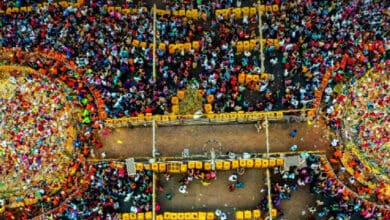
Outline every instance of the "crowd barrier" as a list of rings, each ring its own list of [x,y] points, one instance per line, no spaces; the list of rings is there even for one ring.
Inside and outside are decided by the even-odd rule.
[[[198,20],[201,16],[201,15],[198,9],[180,10],[175,11],[160,9],[156,9],[156,15],[161,16],[171,16],[169,15],[177,16],[186,17],[193,20]],[[151,13],[155,12],[154,11],[154,8],[151,8]]]
[[[66,67],[74,71],[78,72],[80,71],[75,62],[67,59],[65,54],[57,52],[50,50],[39,50],[38,48],[34,48],[34,51],[28,54],[33,55],[35,55],[42,56],[48,59],[52,59],[62,63]],[[16,49],[19,50],[20,50],[20,48]]]
[[[9,15],[13,13],[19,13],[26,12],[30,12],[34,10],[32,5],[28,5],[30,6],[12,7],[8,8],[4,11],[5,10],[0,10],[0,14],[5,14]],[[70,6],[75,7],[79,7],[85,4],[85,1],[83,0],[78,0],[75,2],[67,1],[63,1],[55,2],[51,3],[51,5],[57,8],[60,7],[65,8]],[[48,2],[44,2],[42,3],[37,3],[36,6],[38,8],[49,7],[49,3]]]
[[[0,51],[3,55],[7,54],[8,58],[11,62],[13,62],[17,59],[14,58],[23,59],[23,57],[28,58],[36,56],[42,57],[60,62],[66,67],[72,70],[73,71],[77,71],[79,70],[76,65],[73,61],[68,61],[66,58],[65,54],[48,50],[38,50],[36,47],[33,51],[29,52],[25,52],[20,48],[5,48],[1,47]],[[45,69],[45,70],[41,68],[37,70],[43,74],[48,74],[46,73],[55,74],[57,73],[55,69],[51,68],[49,71]],[[64,71],[66,70],[65,68]]]
[[[197,41],[192,41],[194,42],[190,42],[173,44],[166,45],[165,43],[159,43],[157,46],[158,49],[164,52],[167,52],[167,49],[169,54],[175,54],[176,52],[184,50],[184,52],[188,52],[192,49],[196,51],[198,51],[202,49],[200,46],[200,43]],[[152,49],[153,47],[153,43],[143,42],[141,42],[137,40],[133,40],[131,43],[132,46],[136,48],[141,48],[145,49],[148,48]]]
[[[180,169],[183,161],[195,161],[212,162],[206,159],[203,153],[198,155],[191,155],[190,157],[182,156],[167,156],[159,157],[159,161],[163,161],[166,163],[174,163],[178,162],[178,167],[175,169]],[[277,158],[290,156],[299,155],[302,153],[305,153],[318,155],[322,155],[327,152],[323,150],[306,150],[304,151],[296,151],[274,152],[269,152],[269,157],[273,158]],[[96,164],[102,162],[111,162],[124,163],[127,157],[121,157],[119,158],[87,158],[87,161],[92,164]],[[140,157],[133,157],[135,161],[136,168],[138,166],[137,170],[143,170],[146,165],[151,163],[147,162],[154,158],[151,156],[144,156]],[[251,154],[254,155],[254,159],[256,158],[261,159],[266,157],[266,153],[254,152]],[[232,161],[227,155],[220,155],[217,160],[227,160]],[[206,167],[210,165],[203,164],[202,167],[205,169],[209,169]],[[151,166],[148,167],[148,169],[151,170]],[[176,172],[179,173],[181,172]]]
[[[259,210],[245,210],[243,211],[239,210],[235,212],[235,219],[238,220],[244,220],[259,219],[261,216],[261,211]]]
[[[166,173],[166,172],[175,174],[182,173],[186,173],[190,169],[196,169],[208,171],[212,171],[212,162],[209,160],[201,161],[203,160],[190,160],[188,161],[169,161],[148,163],[140,162],[135,162],[135,167],[136,171],[148,170],[152,171],[156,173]],[[284,167],[284,158],[280,157],[278,158],[265,158],[243,159],[235,159],[225,160],[219,159],[215,160],[215,170],[225,171],[230,170],[234,170],[240,168],[246,168],[263,169],[277,167]]]
[[[274,46],[276,50],[280,48],[280,44],[278,39],[262,39],[260,43],[260,41],[257,37],[256,39],[254,39],[243,41],[237,41],[236,46],[236,53],[239,54],[246,51],[251,51],[255,50],[257,45],[261,44],[268,47]],[[256,49],[259,50],[259,48]]]
[[[213,113],[211,110],[212,107],[211,104],[205,104],[205,112],[209,112],[207,114],[195,115],[177,115],[172,113],[168,115],[153,115],[150,113],[140,114],[136,117],[126,117],[115,119],[111,119],[109,118],[105,120],[105,126],[112,128],[126,127],[131,126],[147,125],[151,125],[154,119],[158,125],[172,125],[195,124],[226,123],[237,122],[241,123],[250,122],[255,122],[261,120],[265,120],[266,116],[270,121],[278,121],[283,120],[287,117],[294,116],[301,116],[305,119],[309,119],[315,115],[315,109],[305,109],[293,110],[281,111],[259,112],[246,112],[242,111],[226,113]],[[177,107],[177,105],[173,105]]]
[[[152,220],[152,212],[146,212],[144,213],[142,212],[138,213],[122,213],[120,217],[121,220]]]
[[[205,212],[201,211],[197,212],[169,212],[167,211],[162,214],[156,215],[156,220],[213,220],[217,218],[214,212]],[[261,216],[261,211],[257,209],[253,210],[235,211],[235,220],[244,220],[259,219]],[[121,220],[152,220],[152,212],[146,212],[144,213],[122,213],[120,217]],[[277,210],[272,208],[271,213],[272,217],[277,217]]]
[[[105,120],[107,119],[107,115],[105,109],[105,105],[101,95],[99,91],[99,90],[96,89],[88,84],[86,84],[86,85],[92,94],[94,98],[95,102],[96,107],[97,105],[97,109],[99,116],[99,117],[101,120]]]
[[[257,209],[253,210],[239,210],[235,212],[235,220],[245,220],[260,219],[261,217],[261,211]],[[272,217],[276,217],[277,215],[277,211],[276,209],[272,209],[271,211],[271,215]]]
[[[203,49],[201,44],[197,41],[190,42],[178,43],[174,44],[174,43],[170,44],[160,43],[156,45],[159,50],[172,54],[183,51],[187,53],[192,50],[199,51]],[[236,50],[237,54],[247,51],[252,51],[256,49],[256,45],[260,45],[260,41],[258,38],[244,41],[237,41],[236,46]],[[150,42],[146,42],[135,40],[134,39],[131,43],[132,46],[136,48],[141,48],[145,49],[148,48],[152,49],[154,44]],[[276,50],[280,48],[279,40],[275,39],[262,39],[261,42],[264,45],[269,46],[267,47],[274,46]]]
[[[251,18],[257,15],[259,11],[264,12],[279,12],[279,5],[275,4],[273,5],[261,5],[257,7],[241,7],[221,9],[217,9],[215,12],[215,17],[223,16],[227,20],[233,13],[235,19],[241,19],[245,16]],[[161,16],[171,16],[169,15],[184,17],[195,20],[202,18],[202,12],[197,9],[193,9],[185,10],[184,9],[173,11],[174,10],[156,9],[156,15]],[[136,14],[145,12],[149,12],[149,9],[146,7],[132,8],[127,8],[119,6],[103,5],[104,8],[110,13],[114,12],[118,12],[124,14]],[[52,6],[56,8],[63,7],[61,8],[66,8],[71,6],[76,8],[85,5],[85,0],[78,0],[77,2],[65,1],[54,2],[50,4]],[[13,13],[32,12],[34,9],[32,5],[27,6],[15,7],[6,8],[5,12],[4,10],[0,10],[0,14],[5,14],[9,15]],[[38,8],[49,7],[49,2],[44,2],[42,3],[37,3],[36,6]],[[154,8],[150,8],[150,14],[154,12]]]
[[[241,19],[246,16],[246,17],[251,18],[255,16],[257,16],[259,11],[264,12],[279,12],[279,5],[275,4],[273,5],[261,5],[257,7],[241,7],[222,9],[217,9],[215,12],[215,17],[217,18],[221,16],[225,19],[229,19],[233,14],[235,19]]]
[[[316,109],[316,113],[317,112],[319,107],[322,100],[322,96],[324,91],[328,84],[329,80],[332,75],[332,72],[338,69],[339,68],[339,64],[337,62],[337,64],[329,68],[327,72],[325,73],[321,82],[321,84],[319,88],[315,93],[315,100],[313,103],[313,108]]]
[[[156,220],[213,220],[217,218],[213,212],[204,212],[200,211],[198,212],[164,212],[163,214],[159,214],[156,216]]]

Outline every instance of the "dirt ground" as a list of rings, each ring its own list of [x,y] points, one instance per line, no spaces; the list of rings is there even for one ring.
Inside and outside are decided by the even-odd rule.
[[[234,215],[233,211],[236,209],[239,210],[252,210],[260,203],[261,197],[260,189],[264,186],[263,181],[265,174],[265,170],[256,169],[246,170],[246,174],[239,176],[238,181],[242,182],[245,184],[244,188],[229,192],[228,187],[229,182],[228,177],[235,172],[233,171],[222,171],[217,173],[217,179],[209,181],[211,184],[207,186],[203,186],[200,181],[195,179],[190,183],[186,194],[180,193],[178,190],[178,182],[182,175],[173,175],[168,182],[164,177],[160,176],[160,182],[164,187],[164,191],[158,193],[158,201],[161,205],[162,211],[166,210],[175,211],[214,211],[217,209],[225,210],[229,216]],[[165,196],[166,193],[170,193],[174,196],[169,201]],[[184,207],[182,203],[186,203],[189,201],[188,207]]]
[[[262,199],[267,197],[267,191],[261,192],[261,189],[266,189],[265,176],[265,170],[253,169],[248,169],[243,176],[239,176],[238,181],[245,183],[244,188],[229,192],[228,187],[229,182],[228,177],[235,171],[223,171],[217,173],[217,179],[211,181],[211,185],[203,186],[200,181],[195,179],[190,183],[186,194],[183,194],[178,191],[178,182],[182,175],[172,175],[171,179],[168,181],[160,174],[160,182],[164,187],[164,191],[158,192],[157,200],[161,205],[162,211],[166,210],[173,211],[210,211],[214,212],[216,209],[220,209],[227,214],[228,219],[234,220],[235,210],[252,210],[256,209]],[[283,201],[280,208],[284,211],[284,216],[278,219],[291,220],[296,220],[305,219],[309,216],[302,216],[302,209],[308,213],[307,209],[314,200],[314,196],[310,194],[308,185],[296,191],[292,193],[292,199]],[[167,192],[172,194],[172,199],[168,200],[165,196]],[[267,213],[262,213],[263,216]]]
[[[222,151],[226,152],[231,151],[240,153],[245,152],[255,153],[266,152],[266,138],[264,129],[258,134],[254,124],[235,124],[233,125],[212,125],[182,126],[160,127],[156,128],[156,147],[162,156],[181,156],[184,149],[188,148],[191,154],[204,154],[203,147],[208,146],[207,141],[216,141],[222,144]],[[274,152],[289,151],[290,146],[294,144],[298,145],[298,150],[305,150],[326,149],[329,144],[326,133],[327,128],[320,121],[309,126],[306,122],[296,123],[270,122],[269,133],[270,152]],[[111,130],[102,130],[100,133],[103,143],[103,147],[95,152],[96,157],[100,157],[101,152],[106,152],[107,158],[119,158],[123,159],[129,157],[152,157],[152,127],[141,127],[139,128],[122,128]],[[297,135],[294,139],[288,135],[293,129],[297,129]]]
[[[229,219],[234,219],[234,210],[254,210],[265,195],[259,191],[265,185],[264,179],[265,175],[264,170],[250,169],[239,180],[245,183],[245,188],[237,189],[233,192],[229,192],[227,186],[229,177],[234,171],[218,172],[217,178],[208,186],[203,186],[198,179],[191,182],[187,194],[181,194],[178,190],[178,180],[183,176],[174,174],[168,182],[162,176],[158,179],[164,187],[164,191],[160,192],[157,198],[161,205],[163,211],[190,211],[194,210],[213,211],[218,208],[224,211],[228,214]],[[232,151],[237,153],[248,152],[266,152],[266,141],[264,128],[258,134],[254,124],[232,124],[228,125],[175,126],[167,127],[158,127],[156,131],[156,147],[162,156],[181,156],[183,149],[188,148],[191,154],[203,154],[203,147],[208,141],[221,143],[224,152]],[[294,144],[298,145],[299,150],[324,150],[330,145],[327,136],[327,129],[322,122],[317,122],[310,125],[305,122],[299,123],[271,122],[269,128],[270,152],[276,152],[289,151],[290,146]],[[111,130],[102,130],[100,133],[104,146],[95,152],[97,159],[100,158],[100,153],[104,151],[109,158],[123,159],[129,157],[152,157],[152,127],[140,127],[138,128],[123,128]],[[281,207],[284,213],[282,219],[287,220],[305,219],[309,216],[302,216],[301,213],[314,199],[307,186],[292,193],[292,199],[288,201],[283,201]],[[297,129],[297,135],[294,139],[288,135],[293,129]],[[172,200],[167,200],[164,195],[168,192],[173,194]]]

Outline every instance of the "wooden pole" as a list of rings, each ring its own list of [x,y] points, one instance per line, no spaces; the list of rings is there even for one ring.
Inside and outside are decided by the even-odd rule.
[[[272,220],[272,205],[271,188],[271,181],[270,168],[267,168],[266,173],[267,180],[268,196],[268,201],[269,215],[269,219]],[[266,140],[266,156],[268,159],[270,155],[269,152],[269,131],[268,126],[269,128],[269,122],[268,117],[269,116],[265,115],[265,122]]]
[[[153,7],[154,10],[153,15],[153,80],[155,84],[156,82],[156,4],[154,4]]]
[[[265,72],[264,61],[265,60],[263,48],[264,46],[262,42],[263,38],[262,27],[262,11],[260,9],[261,2],[259,1],[258,0],[257,4],[259,16],[259,24],[258,29],[259,27],[260,48],[260,55],[261,69],[261,73],[263,73]]]
[[[154,4],[153,7],[153,80],[155,84],[156,82],[156,4]],[[153,172],[153,185],[152,190],[153,188],[152,203],[152,219],[156,219],[156,180],[157,176],[155,172]],[[152,144],[152,156],[154,161],[155,161],[156,153],[156,142],[155,144],[156,136],[155,138],[156,133],[155,131],[156,127],[156,123],[154,119],[153,118],[152,125],[152,139],[153,137]]]
[[[152,202],[152,219],[156,219],[156,180],[157,176],[155,172],[153,172],[153,181],[152,179],[153,184],[152,189],[153,189]],[[153,118],[152,125],[152,153],[153,161],[156,161],[156,124],[155,120]]]

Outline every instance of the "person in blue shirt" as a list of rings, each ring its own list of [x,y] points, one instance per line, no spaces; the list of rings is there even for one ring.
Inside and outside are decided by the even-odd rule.
[[[298,130],[294,129],[290,132],[289,136],[290,134],[290,137],[295,138],[297,133],[297,131]]]

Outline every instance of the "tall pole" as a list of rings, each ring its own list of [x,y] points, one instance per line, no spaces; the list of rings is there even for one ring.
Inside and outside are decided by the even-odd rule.
[[[264,61],[265,59],[263,50],[263,46],[264,46],[262,42],[263,38],[262,27],[262,12],[260,8],[261,4],[261,2],[259,1],[257,2],[258,10],[259,16],[258,14],[259,20],[259,24],[258,28],[259,28],[260,51],[260,55],[261,69],[261,73],[263,73],[265,72]]]
[[[271,175],[269,169],[270,168],[267,168],[266,173],[267,177],[268,199],[268,205],[269,219],[272,220],[272,212],[271,214],[272,208],[272,204],[271,187]],[[265,124],[264,122],[265,128],[265,138],[267,150],[266,157],[269,158],[269,132],[268,128],[269,124],[268,117],[269,116],[265,115]]]
[[[261,73],[262,75],[265,71],[264,60],[265,62],[264,49],[263,41],[262,24],[262,17],[261,2],[257,1],[259,24],[258,28],[259,30],[260,55],[261,69]],[[268,194],[268,201],[269,215],[269,219],[272,220],[272,207],[271,186],[271,177],[269,168],[267,168],[266,171],[267,182]],[[269,128],[269,123],[267,115],[265,117],[265,121],[266,141],[266,157],[269,158],[269,133],[268,126]]]
[[[267,115],[265,115],[265,123],[266,139],[266,157],[269,157],[269,152],[270,154],[269,149],[269,128],[268,130],[269,125],[269,121]]]
[[[153,80],[155,84],[156,82],[156,4],[154,4],[153,7],[154,11],[153,16]]]
[[[156,82],[156,4],[154,4],[153,7],[153,52],[153,80],[155,84]],[[155,172],[153,172],[153,185],[152,190],[153,188],[152,203],[152,219],[156,219],[156,180],[157,176]],[[153,161],[156,161],[156,123],[154,119],[153,118],[152,125],[152,139],[153,137],[152,144],[152,151]]]
[[[272,220],[272,205],[271,188],[271,179],[270,170],[268,167],[266,170],[267,183],[268,193],[268,201],[269,215],[269,219]],[[268,130],[269,124],[268,117],[269,116],[265,115],[265,122],[266,140],[266,157],[269,158],[269,128]]]
[[[153,149],[152,156],[154,160],[156,156],[156,151],[157,153],[156,148],[156,122],[153,118],[152,123],[152,147]]]
[[[153,178],[152,182],[153,184],[152,188],[153,192],[152,199],[152,219],[156,219],[156,184],[156,180],[157,176],[155,172],[153,172]],[[152,125],[152,154],[153,160],[155,163],[156,151],[156,123],[154,119],[153,118]]]

